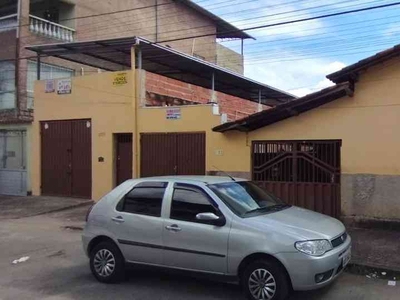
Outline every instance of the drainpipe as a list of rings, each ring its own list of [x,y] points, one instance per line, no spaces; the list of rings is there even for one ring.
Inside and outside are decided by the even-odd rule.
[[[15,76],[14,74],[15,80],[14,84],[15,94],[15,100],[16,116],[20,115],[19,114],[19,69],[20,65],[19,61],[20,53],[20,29],[21,23],[20,25],[21,19],[21,4],[22,0],[18,0],[17,9],[17,20],[16,37],[15,62]]]

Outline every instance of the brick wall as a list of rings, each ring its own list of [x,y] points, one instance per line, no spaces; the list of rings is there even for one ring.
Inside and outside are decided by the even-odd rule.
[[[145,88],[148,93],[152,93],[195,102],[205,104],[211,101],[211,91],[212,90],[162,76],[154,73],[146,72],[145,79]],[[258,111],[258,103],[252,102],[248,100],[236,97],[226,94],[220,92],[216,92],[216,98],[220,107],[220,112],[227,114],[229,120],[236,120],[245,117]],[[153,104],[152,99],[146,99],[147,103]],[[268,106],[263,105],[263,109],[268,109]]]

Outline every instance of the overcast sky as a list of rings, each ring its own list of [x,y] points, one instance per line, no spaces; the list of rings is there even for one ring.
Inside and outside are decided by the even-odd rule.
[[[327,87],[331,83],[325,76],[359,60],[400,43],[400,6],[393,7],[310,21],[291,25],[280,26],[246,32],[255,37],[255,41],[245,40],[245,75],[256,80],[292,93],[299,96]],[[275,0],[196,0],[195,2],[242,29],[254,26],[304,18],[360,8],[398,2],[390,0]],[[222,42],[222,44],[240,52],[240,42]]]

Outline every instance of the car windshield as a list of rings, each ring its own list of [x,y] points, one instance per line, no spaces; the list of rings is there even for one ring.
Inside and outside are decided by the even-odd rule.
[[[258,213],[275,211],[283,209],[290,206],[274,195],[262,189],[252,182],[248,181],[241,181],[237,182],[230,182],[208,185],[209,188],[235,213],[240,216],[253,215],[253,213]]]

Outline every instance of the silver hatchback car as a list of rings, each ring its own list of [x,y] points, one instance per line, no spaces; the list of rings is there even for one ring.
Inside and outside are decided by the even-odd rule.
[[[240,282],[248,298],[253,300],[276,299],[285,299],[291,290],[308,290],[322,287],[333,281],[342,271],[351,258],[351,240],[341,222],[333,218],[314,212],[287,204],[250,181],[225,177],[201,176],[171,176],[126,181],[101,199],[88,213],[86,226],[82,237],[84,249],[90,259],[90,268],[95,277],[101,282],[110,283],[123,280],[126,264],[139,264],[222,276],[230,279],[235,278]]]

